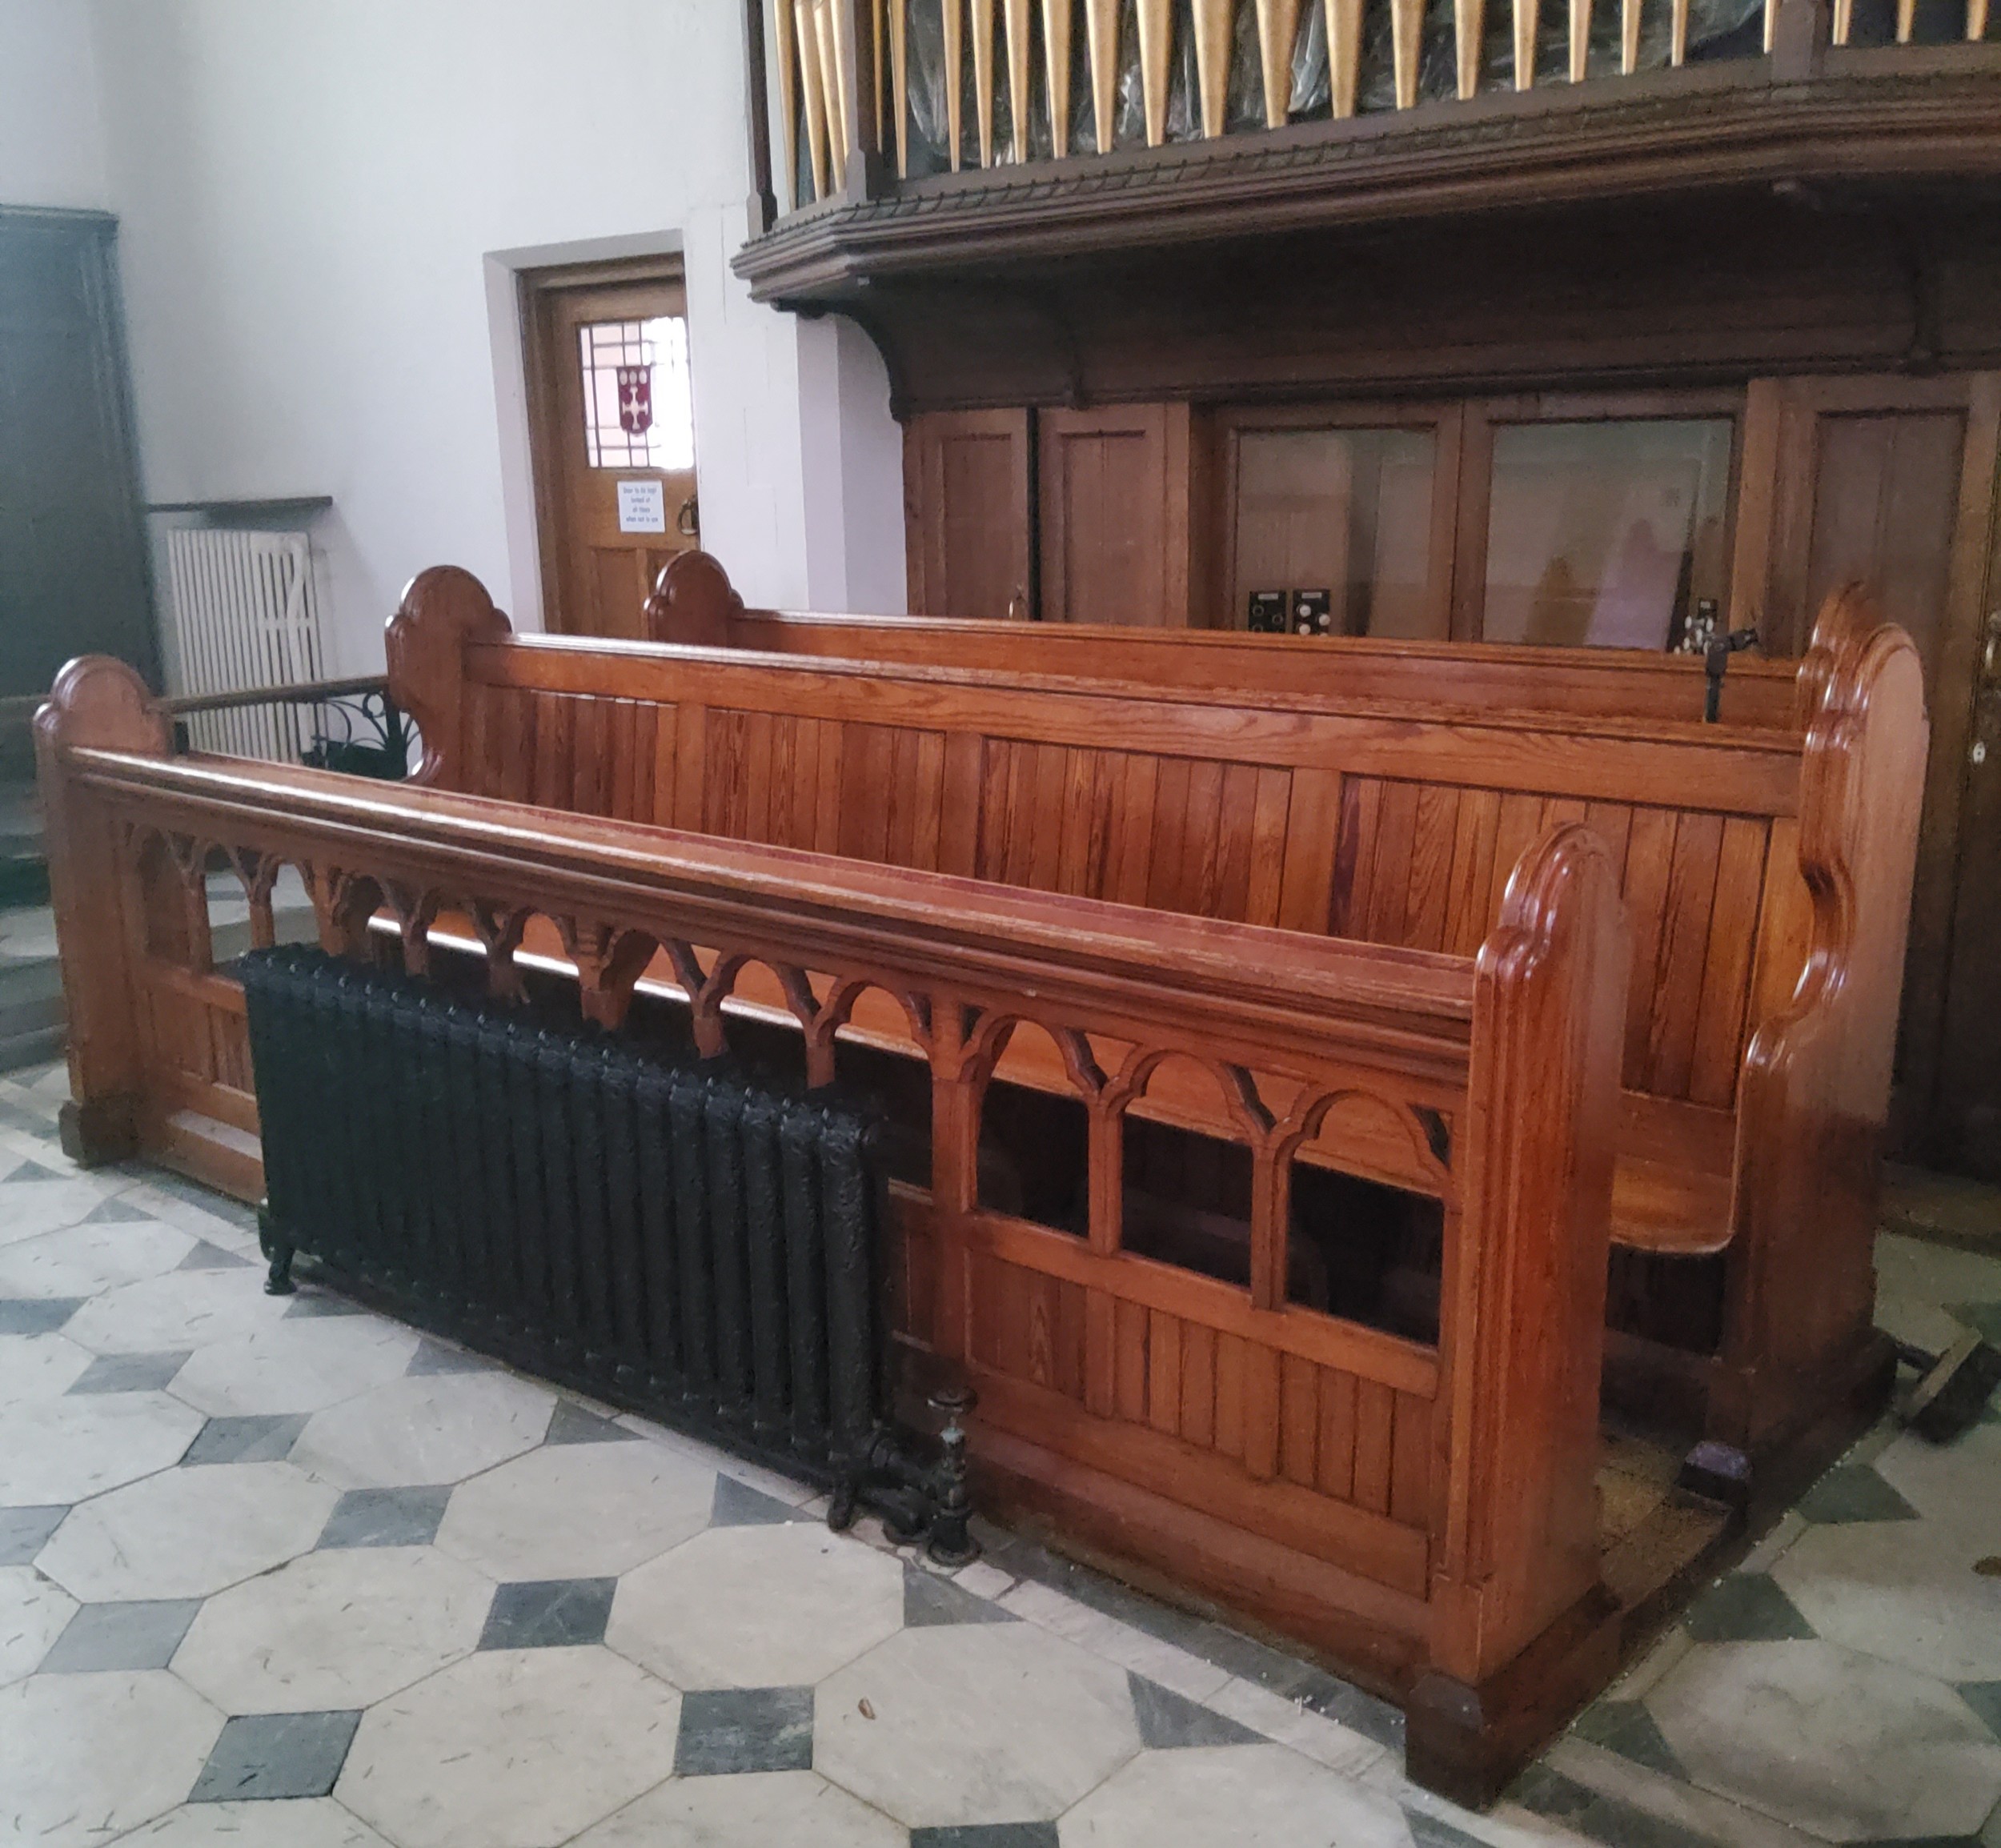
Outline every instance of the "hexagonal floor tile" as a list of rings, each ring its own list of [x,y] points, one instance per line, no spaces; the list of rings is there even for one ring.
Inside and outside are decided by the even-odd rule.
[[[400,1378],[312,1417],[292,1454],[295,1462],[343,1488],[445,1484],[458,1481],[507,1461],[540,1443],[555,1403],[553,1393],[504,1373],[483,1373]]]
[[[1773,1565],[1772,1573],[1817,1634],[1827,1640],[1952,1682],[2001,1680],[2001,1581],[1975,1573],[1975,1562],[2001,1545],[2001,1533],[1990,1533],[1983,1541],[1933,1522],[1902,1521],[1811,1527]]]
[[[660,1844],[688,1844],[689,1848],[907,1848],[906,1830],[809,1770],[675,1780],[651,1792],[578,1838],[574,1848],[660,1848]]]
[[[106,1290],[174,1271],[193,1249],[196,1241],[186,1233],[150,1221],[135,1223],[80,1225],[0,1248],[0,1296],[26,1297],[93,1297]]]
[[[259,1273],[248,1269],[176,1271],[111,1289],[86,1305],[66,1325],[64,1332],[79,1344],[101,1353],[158,1351],[193,1349],[243,1336],[279,1321],[283,1303],[263,1295]]]
[[[814,1769],[864,1800],[912,1826],[1055,1818],[1141,1749],[1125,1670],[1026,1623],[923,1628],[903,1631],[824,1682],[817,1690]]]
[[[221,1731],[223,1718],[191,1690],[166,1672],[33,1677],[0,1692],[0,1790],[6,1792],[5,1814],[15,1838],[46,1848],[81,1848],[138,1826],[184,1799]]]
[[[677,1735],[680,1695],[602,1646],[479,1654],[454,1665],[365,1714],[334,1795],[404,1848],[552,1848],[652,1789],[671,1774]]]
[[[1233,1848],[1405,1848],[1412,1838],[1402,1812],[1391,1800],[1273,1744],[1147,1751],[1124,1766],[1062,1818],[1058,1836],[1065,1848],[1156,1848],[1161,1842],[1229,1843]]]
[[[337,1492],[283,1462],[262,1462],[170,1471],[73,1509],[38,1558],[40,1569],[78,1597],[90,1600],[203,1597],[311,1549],[338,1499]]]
[[[91,1365],[93,1354],[60,1333],[0,1337],[0,1409],[35,1399],[61,1397]]]
[[[369,1318],[341,1318],[316,1321],[281,1321],[243,1337],[207,1346],[193,1357],[174,1381],[175,1394],[212,1416],[313,1413],[402,1377],[418,1345],[415,1333]]]
[[[227,1714],[287,1713],[368,1707],[474,1649],[495,1589],[491,1580],[431,1548],[391,1548],[314,1552],[210,1598],[172,1661],[174,1670]]]
[[[1955,1693],[1941,1683],[1824,1641],[1716,1645],[1694,1648],[1645,1698],[1664,1737],[1694,1784],[1834,1842],[1972,1836],[2001,1798],[2001,1746]]]
[[[624,1576],[620,1583],[605,1639],[610,1646],[683,1689],[812,1685],[896,1631],[903,1623],[903,1567],[899,1559],[816,1525],[788,1523],[709,1529]]]
[[[83,1178],[52,1178],[46,1180],[5,1183],[5,1212],[0,1213],[0,1247],[24,1242],[61,1228],[73,1225],[92,1213],[107,1198],[105,1189]],[[8,1156],[0,1152],[0,1169],[10,1166]]]
[[[29,1566],[0,1567],[0,1686],[33,1673],[78,1609],[76,1601]]]
[[[1874,1460],[1877,1473],[1927,1521],[1955,1528],[1971,1537],[1983,1535],[1995,1543],[1986,1550],[2001,1552],[2001,1424],[1979,1425],[1947,1445],[1935,1445],[1909,1432],[1901,1434]]]
[[[201,1415],[161,1392],[39,1399],[0,1411],[0,1505],[26,1505],[74,1503],[170,1467],[180,1458],[202,1426]]]
[[[383,1838],[331,1798],[275,1802],[203,1802],[175,1810],[150,1826],[138,1840],[147,1848],[391,1848]]]
[[[708,1522],[716,1478],[712,1472],[657,1445],[628,1442],[543,1446],[455,1489],[435,1544],[505,1581],[621,1575],[704,1529]]]

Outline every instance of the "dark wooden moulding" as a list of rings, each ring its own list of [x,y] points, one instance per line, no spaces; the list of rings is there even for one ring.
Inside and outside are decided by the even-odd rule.
[[[1925,726],[1913,652],[1853,598],[1831,605],[1800,675],[1803,724],[1706,728],[1660,718],[1446,712],[1397,703],[707,647],[517,639],[473,579],[443,569],[419,577],[390,630],[391,681],[427,747],[415,788],[167,752],[165,728],[134,675],[102,659],[72,663],[37,720],[77,1098],[65,1132],[86,1160],[142,1150],[253,1198],[262,1184],[239,988],[214,962],[204,876],[219,860],[239,871],[263,942],[280,866],[301,870],[327,948],[424,968],[436,942],[469,947],[504,994],[527,956],[571,968],[585,1016],[616,1024],[640,983],[683,1007],[702,1051],[783,1023],[821,1083],[852,1046],[917,1064],[929,1169],[896,1189],[892,1296],[912,1363],[967,1374],[981,1397],[971,1449],[984,1492],[1097,1553],[1297,1639],[1406,1705],[1412,1775],[1481,1802],[1614,1670],[1622,1621],[1600,1577],[1596,1491],[1610,1237],[1643,1225],[1658,1250],[1722,1252],[1725,1344],[1686,1369],[1707,1429],[1767,1457],[1798,1457],[1882,1380],[1867,1249]],[[1436,1341],[1410,1339],[1288,1300],[1289,1200],[1301,1162],[1435,1201],[1443,1230]],[[1246,1286],[1124,1249],[1123,1152],[1132,1123],[1173,1125],[1238,1145],[1251,1170]],[[1069,1099],[1085,1120],[1081,1222],[1061,1231],[982,1202],[981,1120],[996,1084]]]

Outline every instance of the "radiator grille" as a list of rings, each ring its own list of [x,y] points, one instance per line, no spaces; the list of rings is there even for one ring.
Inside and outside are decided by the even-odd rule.
[[[219,694],[311,682],[322,679],[320,631],[310,543],[307,534],[191,527],[172,529],[165,535],[170,598],[170,663],[176,692],[184,695]],[[190,715],[189,740],[196,749],[275,761],[297,762],[309,743],[310,713],[289,705]]]
[[[884,1356],[874,1263],[879,1190],[872,1125],[862,1114],[820,1098],[786,1096],[620,1036],[515,1008],[463,1000],[416,981],[288,946],[239,958],[263,1140],[269,1224],[277,1238],[472,1345],[766,1455],[839,1477],[860,1462],[884,1420]]]

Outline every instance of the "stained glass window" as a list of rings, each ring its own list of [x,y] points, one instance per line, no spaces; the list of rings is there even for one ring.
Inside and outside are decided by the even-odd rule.
[[[592,467],[685,471],[695,465],[687,322],[676,315],[650,319],[591,323],[579,328],[587,457]]]

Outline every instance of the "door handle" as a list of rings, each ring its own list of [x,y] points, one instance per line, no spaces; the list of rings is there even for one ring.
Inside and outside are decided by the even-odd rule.
[[[1025,622],[1030,620],[1030,611],[1025,592],[1018,587],[1010,597],[1006,611],[1007,620]]]
[[[692,495],[681,503],[676,519],[677,529],[683,536],[692,538],[700,537],[698,498]]]

